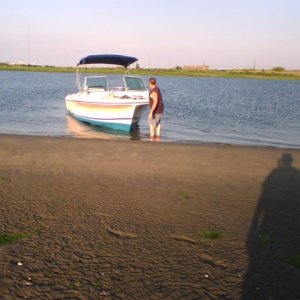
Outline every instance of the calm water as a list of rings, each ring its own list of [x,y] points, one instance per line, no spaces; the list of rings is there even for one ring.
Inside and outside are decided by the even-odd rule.
[[[244,79],[170,77],[157,77],[163,94],[166,108],[163,123],[163,130],[162,141],[196,142],[194,143],[212,142],[259,145],[300,148],[300,81],[283,81]],[[92,127],[79,122],[66,114],[64,98],[68,93],[76,92],[75,74],[45,73],[21,72],[9,72],[1,71],[0,76],[0,133],[62,136],[115,139],[122,139],[139,138],[143,140],[149,140],[146,119],[146,114],[140,125],[140,131],[132,136],[123,133]],[[111,75],[108,80],[114,85],[120,85],[119,76]]]

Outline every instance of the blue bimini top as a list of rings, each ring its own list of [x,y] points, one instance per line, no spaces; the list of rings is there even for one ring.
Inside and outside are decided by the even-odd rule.
[[[125,67],[126,68],[131,64],[137,61],[138,60],[137,58],[128,56],[111,54],[104,54],[102,55],[90,55],[85,57],[81,59],[77,65],[77,66],[87,64],[107,64],[120,65]]]

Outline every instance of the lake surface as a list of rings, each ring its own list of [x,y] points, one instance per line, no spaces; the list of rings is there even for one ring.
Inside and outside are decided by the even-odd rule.
[[[165,105],[165,113],[163,118],[162,141],[169,142],[175,141],[180,142],[207,143],[206,142],[300,148],[300,81],[240,79],[185,77],[156,77],[163,94]],[[140,124],[140,131],[130,134],[89,126],[74,119],[66,114],[64,99],[66,95],[77,91],[75,80],[75,74],[1,71],[0,76],[0,133],[38,135],[115,139],[135,139],[149,140],[149,132],[145,115]],[[108,75],[111,85],[120,85],[120,75]]]

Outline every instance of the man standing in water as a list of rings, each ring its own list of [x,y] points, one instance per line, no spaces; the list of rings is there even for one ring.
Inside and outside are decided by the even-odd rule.
[[[149,80],[150,93],[149,94],[150,114],[149,112],[148,122],[150,126],[150,136],[152,139],[155,135],[160,138],[161,122],[161,118],[164,111],[164,106],[161,92],[158,86],[157,87],[156,79],[152,77]]]

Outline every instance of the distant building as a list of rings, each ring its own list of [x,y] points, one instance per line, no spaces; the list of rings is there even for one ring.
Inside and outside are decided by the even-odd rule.
[[[183,68],[185,70],[203,71],[207,71],[209,70],[209,66],[207,65],[184,65]]]

